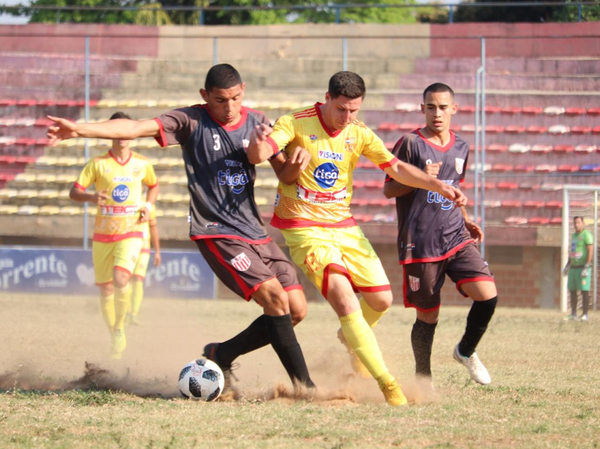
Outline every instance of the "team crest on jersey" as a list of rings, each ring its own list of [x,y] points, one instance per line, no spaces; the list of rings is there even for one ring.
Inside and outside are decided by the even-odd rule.
[[[350,137],[346,138],[344,147],[346,151],[351,152],[353,151],[356,144],[356,138],[352,136]]]
[[[408,276],[409,282],[409,286],[411,290],[411,291],[415,292],[419,290],[420,288],[420,279],[417,277],[415,277],[410,275]]]
[[[242,252],[230,261],[232,266],[238,271],[246,271],[250,268],[251,264],[251,261],[246,254]]]
[[[141,172],[141,168],[138,166],[137,166],[132,169],[133,177],[137,177],[139,176]]]
[[[455,166],[456,172],[460,175],[464,174],[463,173],[464,165],[465,163],[465,159],[459,158],[455,158]]]
[[[247,150],[249,146],[249,141],[248,139],[244,139],[243,138],[242,143],[244,150]]]
[[[313,134],[310,135],[310,139],[311,141],[315,141],[317,140],[317,136]]]

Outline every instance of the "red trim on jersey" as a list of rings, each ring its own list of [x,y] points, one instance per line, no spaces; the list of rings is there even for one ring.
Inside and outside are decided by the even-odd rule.
[[[241,115],[240,120],[236,123],[232,125],[228,125],[223,123],[213,116],[207,104],[203,104],[199,107],[206,110],[208,114],[214,122],[215,122],[219,125],[226,131],[233,131],[238,129],[242,127],[245,123],[247,119],[247,108],[242,106],[241,111]]]
[[[303,290],[303,287],[300,285],[290,285],[292,286],[284,287],[285,292],[286,291],[297,290]]]
[[[273,155],[275,155],[279,153],[280,151],[277,143],[269,136],[268,136],[266,140],[267,143],[272,147],[273,151]]]
[[[130,238],[143,238],[143,232],[130,232],[125,234],[111,235],[102,234],[94,233],[93,237],[93,241],[105,243],[112,243],[116,242]]]
[[[145,280],[145,276],[140,275],[136,274],[132,275],[132,278],[135,279]]]
[[[324,268],[323,274],[322,295],[327,299],[327,295],[329,280],[329,276],[331,268],[335,268],[337,272],[345,276],[349,281],[355,293],[359,291],[352,280],[349,273],[345,267],[335,263],[331,263]]]
[[[77,188],[84,191],[88,188],[81,185],[76,182],[75,181],[74,186]]]
[[[319,102],[315,103],[315,109],[320,122],[323,128],[327,133],[330,137],[335,137],[339,135],[342,131],[342,130],[331,131],[329,127],[326,124],[322,116],[320,108],[323,104]]]
[[[155,139],[160,146],[164,148],[164,147],[168,146],[166,135],[164,130],[164,126],[162,122],[159,118],[154,118],[154,121],[156,121],[159,127],[159,136],[155,136]]]
[[[315,227],[335,228],[346,227],[358,226],[354,217],[349,218],[337,223],[324,223],[307,220],[299,219],[283,219],[274,214],[272,219],[270,223],[273,227],[280,229],[300,228]]]
[[[117,159],[112,152],[112,150],[109,150],[108,153],[113,160],[120,165],[123,166],[127,165],[127,164],[131,159],[133,154],[130,150],[130,152],[129,156],[125,162],[121,162],[118,160]]]
[[[219,251],[215,244],[209,240],[206,242],[208,248],[210,252],[214,254],[218,262],[222,264],[230,273],[233,277],[235,281],[241,289],[244,294],[246,301],[249,301],[252,293],[256,291],[249,287],[232,267],[224,259],[222,255]]]
[[[272,241],[271,237],[261,240],[252,240],[244,238],[239,236],[233,235],[194,235],[189,237],[192,241],[201,240],[219,239],[220,238],[228,239],[241,240],[246,242],[250,244],[255,244],[259,245],[262,244],[266,244]]]
[[[142,253],[149,253],[147,254],[151,253],[151,250],[149,249],[143,249],[139,252]]]
[[[113,281],[112,280],[102,283],[95,283],[96,286],[103,286],[107,285],[112,284]]]
[[[424,137],[420,131],[420,129],[417,129],[413,132],[416,132],[418,136],[422,138],[428,145],[437,150],[444,153],[446,152],[454,145],[456,137],[455,134],[451,131],[449,131],[451,137],[449,143],[444,146],[443,147],[431,142]]]
[[[124,268],[119,266],[115,266],[114,269],[115,270],[121,271],[127,273],[130,277],[132,273],[132,272]]]
[[[361,292],[374,292],[389,291],[391,290],[391,286],[389,284],[387,285],[376,286],[370,287],[365,287],[357,286],[356,288]]]
[[[460,286],[467,283],[471,283],[483,281],[495,282],[494,278],[492,277],[485,276],[481,276],[479,277],[462,279],[460,280],[456,283],[456,287],[460,294],[464,296],[465,297],[469,297],[466,293],[461,290]]]
[[[293,117],[297,119],[302,118],[308,118],[313,117],[318,114],[314,105],[312,108],[305,109],[301,111],[293,113],[292,112]]]
[[[444,260],[453,255],[460,250],[469,244],[474,242],[473,238],[466,241],[458,245],[449,251],[445,254],[441,256],[428,258],[416,259],[410,259],[403,261],[399,261],[399,265],[404,265],[414,263],[423,263],[436,262]]]
[[[386,168],[390,167],[400,161],[395,157],[393,157],[393,159],[388,162],[383,163],[379,165],[379,168],[383,170]]]
[[[155,184],[151,185],[147,185],[148,188],[151,189],[156,187],[157,185],[158,187],[159,182],[158,184],[158,179],[157,182]]]
[[[441,303],[433,308],[425,309],[418,307],[414,304],[410,303],[407,297],[407,288],[408,282],[406,270],[403,270],[403,300],[405,308],[414,308],[417,310],[424,312],[431,312],[436,310],[440,308],[441,307]]]
[[[258,283],[251,288],[245,298],[247,300],[245,301],[250,301],[252,294],[256,292],[264,283],[276,278],[276,275],[275,275],[270,278]]]

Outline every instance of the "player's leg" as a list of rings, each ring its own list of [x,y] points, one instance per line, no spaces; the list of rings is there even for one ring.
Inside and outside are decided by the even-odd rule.
[[[478,344],[485,333],[495,311],[498,299],[496,285],[487,265],[482,258],[474,245],[468,245],[457,253],[449,263],[447,273],[456,284],[459,291],[464,295],[472,299],[473,303],[467,317],[466,329],[461,340],[454,350],[454,358],[467,367],[472,379],[482,384],[489,384],[491,379],[487,370],[480,361],[475,351]]]
[[[570,315],[566,317],[566,320],[577,320],[578,318],[577,314],[578,302],[578,292],[575,290],[571,290],[570,289],[569,294],[571,313]]]
[[[110,333],[114,329],[115,319],[114,291],[112,282],[113,278],[112,269],[112,252],[113,244],[98,242],[93,242],[93,247],[92,252],[96,284],[99,288],[100,294],[100,307],[103,319]]]
[[[139,325],[138,316],[144,296],[144,282],[150,258],[150,251],[142,249],[133,272],[130,282],[131,282],[132,290],[129,311],[129,317],[128,321],[135,325]]]
[[[411,332],[411,342],[415,363],[415,371],[417,376],[431,378],[432,374],[431,367],[431,356],[433,343],[438,320],[441,301],[440,292],[445,280],[445,273],[446,265],[444,261],[429,263],[411,263],[403,266],[404,289],[404,303],[406,307],[414,307],[416,311],[416,319]]]
[[[564,319],[566,320],[578,320],[577,312],[578,304],[578,291],[581,288],[580,269],[576,268],[570,268],[568,273],[567,288],[569,292],[569,296],[571,309],[571,314]]]

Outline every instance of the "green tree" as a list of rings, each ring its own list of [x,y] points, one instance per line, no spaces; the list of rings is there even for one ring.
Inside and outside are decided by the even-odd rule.
[[[553,15],[553,20],[561,22],[574,22],[578,21],[578,6],[571,3],[575,3],[570,0],[565,0],[565,6],[556,9]],[[600,21],[600,4],[595,4],[593,5],[582,5],[581,13],[582,17],[582,21]]]
[[[498,0],[475,0],[475,3],[482,6],[471,6],[459,5],[456,10],[454,16],[454,22],[527,22],[531,23],[540,22],[547,22],[551,21],[555,13],[562,6],[547,6],[543,5],[525,6],[518,6],[521,3],[539,3],[547,0],[506,0],[510,3],[514,3],[516,6],[496,7],[484,7],[486,3],[495,2]]]
[[[103,23],[108,24],[129,23],[133,23],[135,18],[135,11],[62,11],[58,14],[56,10],[28,10],[25,7],[24,12],[31,14],[30,22],[53,23],[59,22],[80,23]],[[135,6],[138,0],[36,0],[31,3],[31,6],[85,6],[92,7],[96,6],[113,7],[122,7]]]

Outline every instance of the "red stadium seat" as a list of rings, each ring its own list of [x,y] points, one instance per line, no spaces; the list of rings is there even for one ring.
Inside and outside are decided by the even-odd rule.
[[[543,154],[551,152],[554,148],[550,145],[546,145],[536,144],[537,145],[533,145],[531,151],[534,153],[541,153]]]
[[[576,134],[588,134],[592,132],[592,127],[584,126],[575,126],[571,128],[571,133]]]
[[[529,225],[530,224],[539,225],[545,225],[550,223],[550,219],[545,217],[533,217],[528,220]]]
[[[460,106],[459,109],[460,112],[470,113],[474,113],[475,111],[475,106],[471,105],[467,105],[465,106]]]
[[[538,184],[528,183],[523,183],[519,185],[519,189],[521,190],[530,191],[535,191],[540,189],[542,187]]]
[[[545,203],[545,208],[550,209],[559,210],[557,209],[562,209],[563,205],[562,201],[550,201]]]
[[[501,109],[501,108],[497,106],[487,105],[485,108],[485,112],[488,113],[499,113]]]
[[[496,144],[492,144],[488,146],[487,146],[486,150],[492,152],[505,152],[509,149],[508,145]]]
[[[496,134],[499,133],[503,133],[505,130],[504,126],[494,125],[487,125],[485,128],[487,133],[492,133]]]
[[[529,173],[534,171],[535,170],[535,166],[531,165],[518,165],[514,167],[513,171],[520,173]]]
[[[507,164],[493,164],[491,170],[493,172],[509,172],[513,170],[513,165]],[[499,188],[500,188],[500,184],[504,184],[499,182],[498,187]]]
[[[522,206],[522,202],[517,200],[505,200],[501,201],[501,207],[506,208],[518,208]]]
[[[17,104],[17,100],[9,99],[0,99],[0,107],[5,107],[14,106]]]
[[[490,182],[486,182],[485,185],[485,190],[492,190],[496,189],[496,183]]]
[[[592,133],[595,134],[600,134],[600,126],[596,126],[592,129]]]
[[[470,182],[464,182],[460,184],[461,191],[462,190],[470,190],[474,188],[474,183]]]
[[[572,116],[576,116],[586,114],[586,110],[585,108],[573,107],[567,107],[565,111],[565,115]]]
[[[365,187],[365,183],[364,181],[354,180],[353,182],[353,186],[356,190],[357,189]]]
[[[567,154],[575,151],[575,147],[571,145],[557,145],[553,147],[553,151],[557,153]]]
[[[548,128],[543,126],[532,125],[528,127],[527,126],[526,132],[530,134],[543,134],[547,132]]]
[[[512,115],[521,113],[522,111],[523,110],[519,107],[501,107],[500,109],[500,113],[508,115]]]
[[[464,129],[465,128],[461,125],[457,124],[451,124],[450,129],[453,132],[458,133],[462,131],[466,132],[470,132],[468,130]]]
[[[384,184],[383,180],[371,180],[365,182],[365,187],[368,188],[373,188],[382,189]]]
[[[600,115],[600,107],[592,107],[594,108],[590,108],[587,110],[587,114],[590,115],[596,116]]]
[[[523,107],[521,111],[522,114],[534,115],[538,115],[543,113],[543,108],[539,107]]]
[[[531,200],[523,203],[523,207],[527,208],[536,209],[543,208],[545,204],[543,201],[537,201]]]
[[[535,172],[538,173],[549,173],[556,172],[557,168],[557,166],[556,165],[548,164],[540,164],[535,167]]]
[[[420,124],[416,123],[412,123],[408,122],[409,123],[402,123],[395,129],[398,129],[402,131],[412,131],[416,129],[420,128]]]
[[[54,100],[39,100],[37,103],[38,106],[47,107],[51,107],[56,106],[56,101]]]
[[[579,171],[579,166],[570,164],[564,164],[558,166],[557,171],[561,173],[573,173]]]
[[[592,205],[591,204],[590,202],[582,201],[574,201],[570,202],[570,205],[574,207],[584,208],[588,208]]]
[[[518,134],[525,133],[527,129],[525,126],[515,125],[510,125],[512,126],[508,126],[505,128],[505,132],[513,134]]]
[[[517,183],[509,182],[501,182],[497,184],[497,189],[500,190],[514,190],[518,189],[519,185]]]
[[[550,219],[550,224],[557,225],[561,225],[562,223],[562,217],[555,217]]]
[[[392,151],[395,145],[395,142],[384,142],[385,146],[388,150]]]

